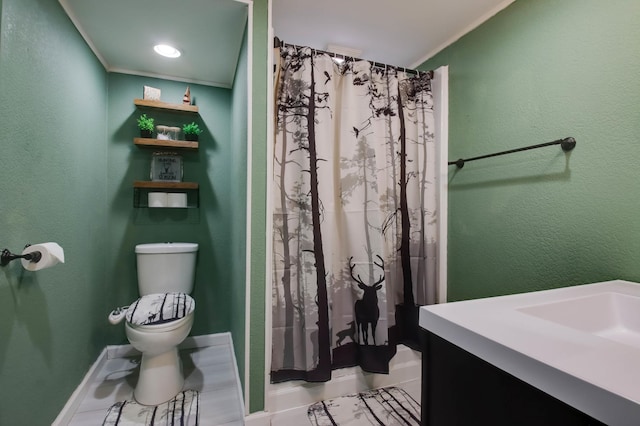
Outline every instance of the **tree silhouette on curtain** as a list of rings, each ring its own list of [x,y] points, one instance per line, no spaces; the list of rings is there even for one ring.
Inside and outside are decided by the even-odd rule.
[[[276,88],[276,110],[273,189],[275,194],[272,215],[273,237],[273,330],[271,378],[273,382],[295,379],[328,381],[333,369],[357,365],[370,372],[387,373],[398,343],[417,344],[417,314],[419,305],[435,302],[436,213],[435,208],[435,151],[431,73],[408,74],[391,67],[380,69],[365,61],[351,61],[339,66],[327,55],[305,48],[288,46],[282,49]]]

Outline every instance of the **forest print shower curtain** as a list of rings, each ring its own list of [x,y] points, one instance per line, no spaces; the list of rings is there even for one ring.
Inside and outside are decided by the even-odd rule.
[[[327,55],[305,48],[285,45],[280,52],[275,91],[276,131],[273,165],[273,204],[272,349],[271,382],[289,380],[328,381],[333,369],[358,365],[368,372],[387,373],[398,342],[416,346],[418,334],[418,306],[436,302],[436,270],[435,147],[431,73],[408,74],[391,67],[379,68],[366,61],[347,61],[340,66]]]

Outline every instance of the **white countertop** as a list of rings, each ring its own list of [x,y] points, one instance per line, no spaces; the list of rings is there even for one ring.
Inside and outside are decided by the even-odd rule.
[[[421,308],[419,322],[420,326],[587,414],[609,425],[640,425],[640,347],[618,342],[531,315],[519,310],[525,307],[592,295],[604,292],[613,292],[640,297],[640,284],[619,280],[527,293],[426,306]]]

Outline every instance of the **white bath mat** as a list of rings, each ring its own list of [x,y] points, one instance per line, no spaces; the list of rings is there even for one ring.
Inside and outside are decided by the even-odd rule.
[[[110,407],[102,426],[149,426],[172,425],[197,426],[199,412],[198,408],[199,400],[199,393],[194,390],[187,390],[180,393],[173,399],[167,402],[157,406],[148,406],[139,404],[134,401],[125,401],[119,402]]]
[[[391,426],[396,425],[420,425],[420,404],[416,401],[404,390],[396,387],[387,387],[336,398],[312,404],[308,409],[307,413],[309,421],[315,426],[354,426],[377,425]]]

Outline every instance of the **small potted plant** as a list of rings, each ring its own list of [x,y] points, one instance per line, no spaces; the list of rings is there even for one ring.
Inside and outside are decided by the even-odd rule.
[[[198,136],[203,132],[195,122],[191,122],[191,123],[183,125],[183,130],[185,137],[187,141],[198,141]]]
[[[151,138],[154,127],[154,118],[147,117],[146,113],[140,116],[137,120],[138,126],[140,130],[140,134],[142,138]]]

